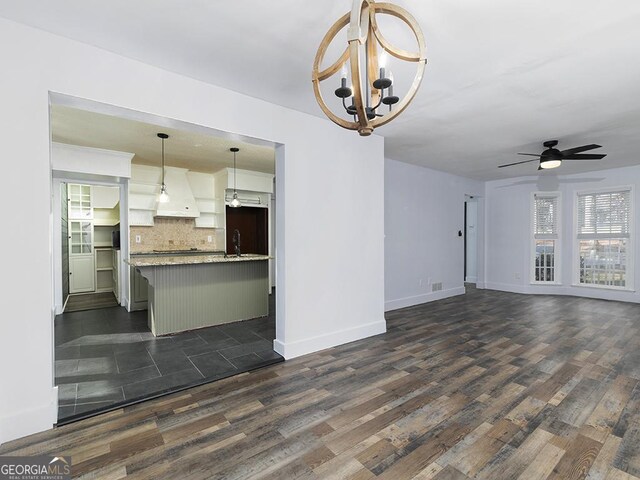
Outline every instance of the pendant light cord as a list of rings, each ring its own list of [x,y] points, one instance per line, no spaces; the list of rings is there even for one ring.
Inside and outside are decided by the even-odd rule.
[[[165,153],[164,149],[165,139],[163,138],[161,138],[162,150],[162,184],[163,188],[165,184]]]
[[[234,194],[238,195],[237,194],[237,190],[236,185],[237,187],[236,179],[237,181],[236,166],[236,152],[233,152],[234,156]]]

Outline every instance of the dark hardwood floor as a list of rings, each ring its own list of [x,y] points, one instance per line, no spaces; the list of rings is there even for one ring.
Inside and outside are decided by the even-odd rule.
[[[0,446],[0,455],[50,454],[71,456],[75,476],[105,479],[241,479],[246,478],[297,479],[512,479],[640,479],[640,305],[565,297],[533,296],[478,290],[466,295],[388,313],[388,333],[198,387],[160,399],[122,409]]]
[[[70,295],[66,303],[64,311],[65,313],[88,310],[112,307],[118,307],[118,302],[115,296],[112,292],[106,292],[104,293]]]

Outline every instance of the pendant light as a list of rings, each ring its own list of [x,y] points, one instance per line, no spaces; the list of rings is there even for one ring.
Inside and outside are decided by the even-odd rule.
[[[161,203],[167,203],[169,200],[169,195],[168,195],[165,183],[165,160],[164,145],[164,141],[170,136],[165,133],[158,133],[157,136],[161,139],[162,145],[162,180],[159,198],[158,201]]]
[[[239,201],[236,186],[237,185],[236,180],[237,175],[236,174],[236,153],[240,150],[236,146],[229,149],[233,154],[234,160],[233,158],[234,180],[234,189],[233,198],[230,203],[230,207],[236,208],[241,207],[241,202]]]

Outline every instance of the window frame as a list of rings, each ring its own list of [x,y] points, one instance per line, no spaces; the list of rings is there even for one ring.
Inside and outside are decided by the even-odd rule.
[[[635,260],[634,256],[635,234],[635,193],[633,185],[621,185],[615,186],[584,190],[575,191],[574,195],[573,210],[572,273],[572,286],[582,288],[591,288],[599,290],[606,290],[628,292],[635,292]],[[626,274],[624,287],[609,285],[586,284],[580,283],[580,240],[585,240],[578,238],[578,233],[579,197],[582,195],[622,192],[623,191],[629,191],[629,234],[626,253],[627,261],[625,268]],[[612,236],[607,238],[611,239],[620,238]]]
[[[530,270],[529,279],[531,285],[540,285],[555,286],[562,285],[561,279],[562,267],[562,254],[562,192],[558,191],[533,191],[530,197],[530,230],[529,228],[530,242],[529,269]],[[540,281],[535,279],[536,267],[535,263],[536,259],[536,244],[538,239],[536,239],[535,226],[536,202],[536,196],[555,197],[557,202],[557,219],[556,217],[557,233],[555,239],[548,239],[554,241],[554,281]]]

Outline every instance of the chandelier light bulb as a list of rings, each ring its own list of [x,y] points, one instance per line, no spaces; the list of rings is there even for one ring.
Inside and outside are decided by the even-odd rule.
[[[387,53],[384,51],[383,50],[379,57],[378,64],[379,68],[385,68],[387,67],[388,57]]]

